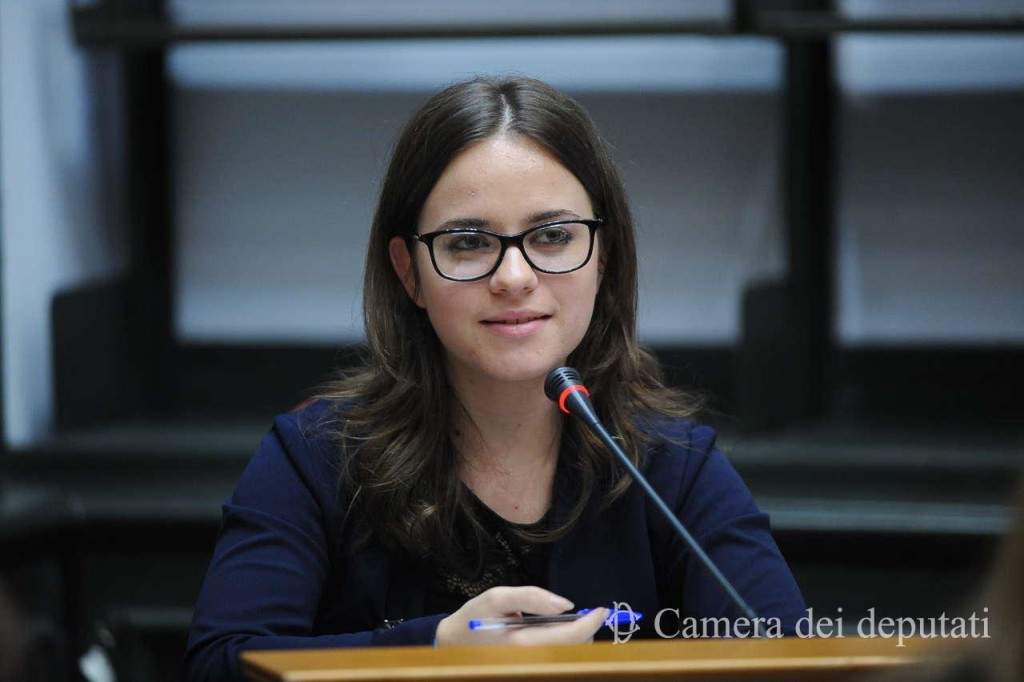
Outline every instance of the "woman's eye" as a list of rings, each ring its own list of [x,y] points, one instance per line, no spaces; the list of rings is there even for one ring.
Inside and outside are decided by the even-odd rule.
[[[532,241],[537,245],[541,246],[550,245],[560,245],[567,244],[572,241],[573,237],[572,233],[567,229],[563,227],[551,227],[540,230],[534,233]]]
[[[454,236],[448,243],[447,248],[453,251],[471,251],[484,249],[489,246],[489,241],[484,235],[470,234]]]

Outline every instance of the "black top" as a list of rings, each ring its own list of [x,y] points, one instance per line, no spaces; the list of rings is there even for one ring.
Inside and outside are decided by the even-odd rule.
[[[547,581],[548,544],[528,542],[521,539],[516,530],[537,532],[548,528],[549,513],[533,524],[517,524],[504,519],[470,492],[473,508],[482,529],[475,529],[472,523],[464,514],[456,523],[457,546],[461,548],[457,566],[435,561],[427,565],[425,607],[429,613],[451,613],[459,609],[466,601],[495,586],[534,585],[544,587]]]

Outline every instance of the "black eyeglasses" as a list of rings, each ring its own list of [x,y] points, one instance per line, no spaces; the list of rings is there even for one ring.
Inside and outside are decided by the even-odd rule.
[[[467,282],[483,279],[491,275],[498,269],[509,246],[517,247],[529,265],[536,271],[549,274],[564,274],[584,267],[592,256],[595,231],[604,222],[600,219],[580,219],[547,223],[513,235],[505,235],[474,228],[461,228],[437,231],[421,235],[409,235],[408,240],[420,242],[427,245],[435,271],[445,279]]]

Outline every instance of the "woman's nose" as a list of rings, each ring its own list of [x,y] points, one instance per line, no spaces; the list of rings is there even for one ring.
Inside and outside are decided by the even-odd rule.
[[[516,292],[526,290],[531,290],[536,287],[538,281],[536,273],[518,247],[510,246],[505,252],[497,269],[490,278],[490,289],[496,293],[502,291]]]

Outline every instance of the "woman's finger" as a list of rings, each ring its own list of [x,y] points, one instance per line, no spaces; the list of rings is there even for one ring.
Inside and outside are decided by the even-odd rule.
[[[470,632],[468,628],[468,620],[480,618],[494,618],[525,613],[540,615],[558,615],[574,607],[572,602],[547,590],[534,586],[500,586],[489,589],[465,603],[458,611],[441,620],[435,633],[435,643],[439,645],[500,643],[508,641],[509,631]]]
[[[546,626],[523,628],[510,632],[509,643],[526,645],[543,644],[562,644],[581,643],[590,641],[603,624],[609,613],[608,608],[601,607],[573,622]]]

